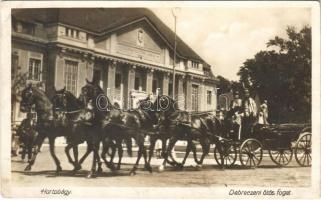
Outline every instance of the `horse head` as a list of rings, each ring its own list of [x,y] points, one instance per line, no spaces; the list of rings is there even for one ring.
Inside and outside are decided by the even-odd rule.
[[[67,103],[68,99],[67,98],[68,92],[65,87],[64,88],[60,90],[56,90],[56,88],[54,88],[55,93],[52,99],[52,102],[55,110],[67,110]]]
[[[30,83],[27,87],[22,90],[21,94],[20,111],[24,113],[30,112],[32,107],[35,103],[35,95],[33,86]]]
[[[44,116],[50,116],[52,111],[52,104],[51,102],[44,92],[40,89],[36,87],[29,84],[26,88],[22,90],[21,95],[20,110],[25,113],[30,112],[32,107],[35,106],[35,111],[36,109],[37,114],[44,114]]]
[[[108,97],[104,94],[104,92],[100,86],[97,83],[91,82],[86,79],[86,85],[81,88],[81,93],[79,99],[82,103],[83,105],[88,106],[89,102],[91,102],[93,107],[94,107],[94,110],[99,111],[107,111],[113,109],[113,106],[111,102]]]
[[[165,120],[174,113],[179,110],[178,106],[176,101],[170,97],[166,95],[158,95],[153,105],[153,110],[156,111],[156,118],[157,118],[159,122],[161,122]]]

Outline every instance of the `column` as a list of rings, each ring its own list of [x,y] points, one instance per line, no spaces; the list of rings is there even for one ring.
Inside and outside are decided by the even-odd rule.
[[[148,70],[146,74],[146,91],[149,95],[150,94],[152,93],[153,75],[154,70]]]
[[[135,80],[135,74],[136,66],[130,66],[128,69],[127,80],[124,81],[124,104],[125,108],[132,108],[132,105],[131,92],[134,88]]]
[[[55,63],[55,81],[54,87],[55,85],[56,90],[60,90],[61,89],[65,86],[64,79],[64,69],[65,63],[64,59],[63,54],[64,51],[62,51],[57,54],[57,55]]]
[[[191,77],[188,77],[186,80],[186,103],[185,101],[186,105],[186,110],[192,110],[192,88]]]
[[[164,95],[168,95],[169,80],[169,73],[165,72],[164,74],[163,72],[163,78],[162,82],[163,80],[162,87],[162,94]]]
[[[198,90],[199,93],[198,98],[199,99],[198,102],[199,111],[205,111],[207,108],[207,103],[206,94],[204,94],[205,90],[205,85],[204,85],[205,83],[203,79],[202,78],[201,83]]]
[[[108,66],[108,77],[107,81],[108,79],[107,88],[108,86],[106,93],[108,97],[112,102],[114,101],[115,85],[115,79],[117,63],[114,61],[115,62],[110,62]]]
[[[183,86],[184,82],[184,76],[177,76],[178,80],[178,86],[177,84],[178,89],[177,94],[178,105],[179,109],[185,109],[185,103],[184,90]]]

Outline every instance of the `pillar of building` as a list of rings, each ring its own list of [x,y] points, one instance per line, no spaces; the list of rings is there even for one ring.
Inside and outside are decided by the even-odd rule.
[[[133,107],[132,104],[132,98],[131,93],[134,89],[135,81],[135,74],[136,66],[130,66],[128,69],[127,80],[125,80],[124,85],[125,85],[124,90],[124,106],[129,109]]]
[[[207,110],[207,101],[205,91],[205,84],[203,79],[202,78],[201,83],[199,87],[198,94],[199,92],[198,99],[199,99],[198,103],[198,107],[200,111],[204,111]]]
[[[106,93],[108,97],[111,101],[114,101],[115,85],[115,79],[117,63],[115,62],[111,62],[109,63],[108,64],[108,77],[107,81],[108,79],[107,88],[108,86]]]
[[[60,54],[57,54],[55,65],[55,78],[54,85],[57,90],[58,90],[62,89],[65,85],[64,80],[64,73],[63,75],[65,63],[64,62],[64,58],[62,54],[62,52],[58,53]]]
[[[178,86],[177,95],[178,105],[179,109],[185,109],[185,102],[184,87],[183,88],[184,84],[184,76],[177,76],[178,80],[177,84],[178,82],[177,88]]]
[[[186,103],[185,101],[186,105],[186,110],[190,111],[191,109],[192,111],[192,86],[191,77],[187,77],[186,80]]]
[[[152,69],[153,70],[148,70],[146,74],[146,92],[149,94],[153,93],[152,92],[153,84],[152,86],[153,82],[153,74],[154,70]]]
[[[169,73],[165,72],[164,74],[163,72],[163,77],[162,90],[162,94],[164,95],[168,95],[169,79]]]

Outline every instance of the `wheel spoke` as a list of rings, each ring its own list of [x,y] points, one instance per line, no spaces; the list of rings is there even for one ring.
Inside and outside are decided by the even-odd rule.
[[[256,165],[256,163],[254,159],[252,157],[252,160],[255,167]]]
[[[247,165],[250,158],[248,156],[248,160],[247,158],[245,165]]]
[[[287,156],[284,156],[287,161],[288,162],[289,162],[289,158],[288,160]]]

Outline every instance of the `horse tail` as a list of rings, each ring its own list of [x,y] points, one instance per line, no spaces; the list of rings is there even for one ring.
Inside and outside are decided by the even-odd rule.
[[[132,142],[131,138],[126,138],[125,141],[127,149],[127,152],[130,157],[132,157]]]

